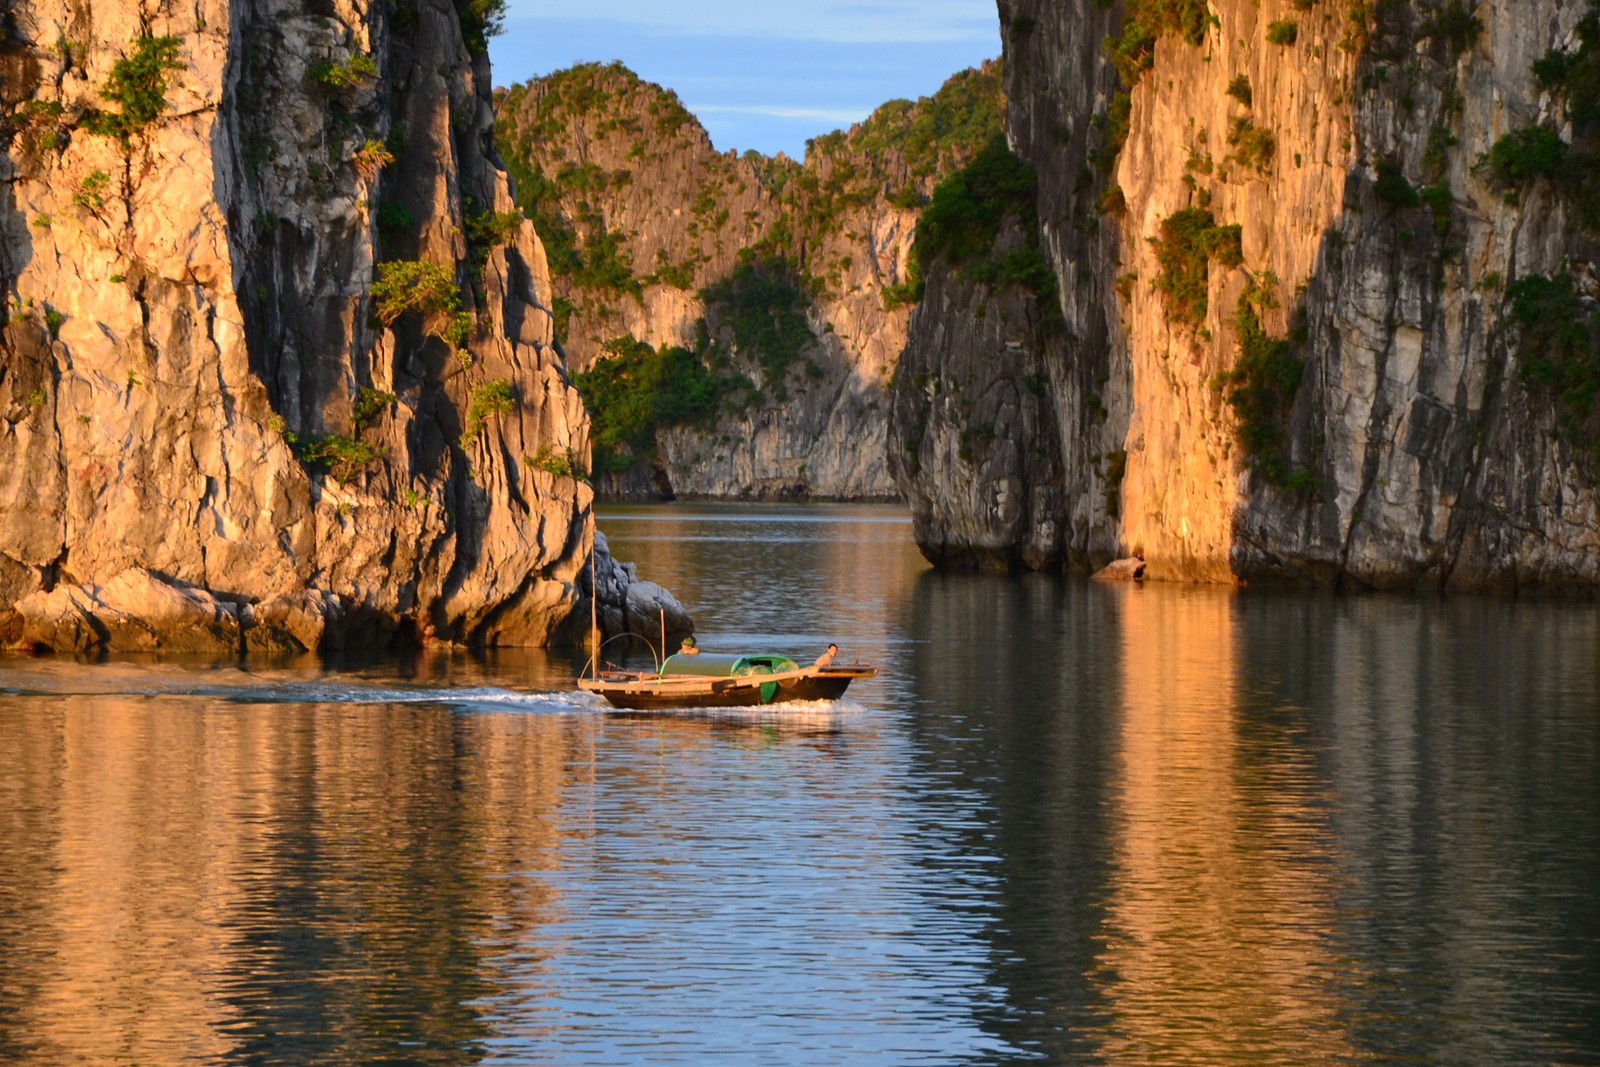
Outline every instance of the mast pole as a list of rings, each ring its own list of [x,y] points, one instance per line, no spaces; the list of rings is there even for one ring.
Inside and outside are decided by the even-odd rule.
[[[662,657],[663,664],[667,656],[667,649],[664,605],[660,609],[661,643]]]
[[[593,673],[594,678],[598,679],[598,659],[600,648],[597,620],[597,578],[596,574],[597,562],[595,551],[594,527],[591,531],[591,638]]]

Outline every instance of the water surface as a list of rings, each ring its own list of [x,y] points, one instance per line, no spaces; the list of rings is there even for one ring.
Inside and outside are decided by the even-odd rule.
[[[571,688],[579,657],[533,653],[274,663],[0,660],[0,1063],[866,1063],[1295,1063],[1600,1064],[1600,615],[1592,605],[1327,597],[1049,579],[935,575],[919,559],[903,515],[888,507],[610,509],[601,518],[615,551],[691,605],[706,649],[768,648],[809,659],[831,640],[886,669],[838,703],[665,717],[613,714]]]

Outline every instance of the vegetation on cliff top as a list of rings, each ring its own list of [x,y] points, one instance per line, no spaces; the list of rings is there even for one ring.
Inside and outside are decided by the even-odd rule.
[[[1180,35],[1190,45],[1203,44],[1206,28],[1213,19],[1206,0],[1127,0],[1125,18],[1120,34],[1104,40],[1103,47],[1128,88],[1134,86],[1153,65],[1156,41],[1163,35]],[[1096,0],[1103,6],[1110,6],[1105,0]]]
[[[997,62],[956,74],[929,98],[888,101],[858,126],[812,139],[803,162],[753,153],[718,153],[676,96],[616,64],[585,64],[496,93],[496,139],[520,208],[544,241],[554,289],[558,332],[581,366],[586,354],[596,362],[574,379],[593,417],[595,470],[612,472],[654,449],[658,429],[674,425],[708,425],[718,413],[737,413],[763,402],[782,403],[823,370],[813,361],[826,331],[818,308],[861,282],[861,264],[875,264],[867,285],[876,280],[880,251],[870,241],[875,218],[928,205],[937,182],[975,158],[1002,129],[1004,105]],[[704,309],[695,346],[653,348],[621,333],[626,301],[640,301],[652,285],[696,293]],[[1054,284],[1035,249],[1033,262],[1040,286]],[[892,273],[877,282],[892,295]]]
[[[1205,0],[1126,0],[1124,21],[1118,35],[1105,37],[1101,46],[1121,77],[1122,87],[1109,101],[1101,123],[1104,132],[1096,160],[1102,174],[1110,174],[1128,134],[1131,111],[1131,91],[1153,65],[1156,42],[1164,35],[1178,35],[1189,44],[1197,46],[1203,43],[1207,27],[1216,21]],[[1095,0],[1102,7],[1110,7],[1110,0]]]
[[[744,266],[759,264],[768,276],[776,264],[795,289],[812,297],[842,292],[849,264],[870,261],[865,233],[848,232],[847,221],[863,211],[914,210],[926,202],[935,181],[968,161],[1002,127],[1003,107],[998,63],[955,74],[930,98],[888,101],[857,127],[813,138],[803,162],[751,153],[717,153],[675,94],[642,80],[620,64],[583,64],[502,92],[497,95],[496,135],[520,205],[545,241],[561,317],[557,330],[571,343],[573,330],[589,334],[571,348],[594,348],[619,317],[618,304],[653,285],[714,292]],[[663,158],[674,162],[671,182],[635,185],[635,171],[659,168]]]
[[[488,38],[500,34],[504,28],[504,21],[508,8],[508,0],[454,0],[464,43],[471,53],[478,56],[488,55]]]
[[[911,295],[920,299],[920,282],[936,260],[959,270],[964,278],[998,288],[1016,285],[1033,292],[1046,316],[1057,313],[1055,276],[1041,250],[1037,205],[1037,178],[1034,169],[1012,152],[1001,135],[996,135],[984,147],[968,165],[939,184],[918,223],[914,247],[918,289]],[[1006,219],[1016,219],[1024,234],[1023,244],[1002,253],[996,250]]]
[[[898,152],[918,177],[947,171],[980,150],[1003,125],[1004,101],[999,84],[999,65],[987,64],[981,68],[962,71],[949,78],[933,96],[916,101],[897,99],[881,104],[861,125],[850,132],[836,131],[810,142],[811,151],[847,151],[865,155],[869,159],[881,159],[891,152]]]

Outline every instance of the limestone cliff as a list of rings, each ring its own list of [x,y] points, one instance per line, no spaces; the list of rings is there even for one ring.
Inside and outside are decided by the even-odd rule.
[[[1063,354],[1048,362],[1049,402],[1059,431],[1064,480],[1033,480],[1020,488],[1042,523],[1059,523],[1063,559],[1091,567],[1118,555],[1143,554],[1150,576],[1221,581],[1266,579],[1393,588],[1594,589],[1600,582],[1600,515],[1595,462],[1596,266],[1595,55],[1600,39],[1592,7],[1556,0],[1496,5],[1452,1],[1370,4],[1307,0],[1052,5],[1037,0],[1001,0],[1010,143],[1037,172],[1040,235],[1059,282]],[[903,475],[908,494],[928,500],[918,537],[935,557],[974,528],[994,529],[968,499],[971,479],[1007,442],[994,438],[967,463],[921,464]],[[941,349],[941,311],[924,305],[914,316],[906,363]],[[930,431],[896,423],[901,445]],[[897,380],[896,411],[916,383]],[[1558,338],[1550,317],[1572,323]]]
[[[702,126],[671,94],[616,65],[582,65],[506,91],[497,98],[497,135],[522,206],[550,242],[560,341],[576,369],[588,370],[640,340],[653,348],[681,345],[723,383],[717,411],[659,423],[654,432],[627,442],[649,461],[601,485],[615,495],[682,494],[715,497],[871,499],[897,496],[886,466],[887,384],[905,340],[909,305],[895,295],[908,284],[909,252],[918,210],[939,179],[957,167],[999,127],[1002,104],[996,65],[955,75],[933,98],[887,103],[861,125],[812,140],[804,161],[716,152]]]
[[[0,157],[0,283],[8,308],[0,367],[0,635],[5,642],[72,648],[287,650],[385,640],[397,633],[466,644],[543,644],[557,637],[577,602],[593,526],[590,490],[567,457],[587,454],[587,421],[552,340],[550,287],[540,238],[514,215],[507,182],[490,148],[489,71],[478,8],[431,0],[372,6],[340,0],[205,0],[189,7],[19,0],[7,9],[0,46],[4,155]]]

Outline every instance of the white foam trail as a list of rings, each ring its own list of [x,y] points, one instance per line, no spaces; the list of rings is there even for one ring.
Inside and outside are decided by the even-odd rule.
[[[20,696],[130,698],[171,696],[207,698],[237,703],[273,704],[278,703],[346,705],[415,704],[440,704],[452,707],[552,712],[594,710],[602,705],[588,694],[575,691],[523,692],[488,686],[458,688],[418,686],[368,685],[353,681],[286,681],[267,678],[254,679],[243,672],[228,671],[241,681],[217,684],[153,671],[80,667],[70,675],[58,670],[13,670],[0,668],[0,693]]]

